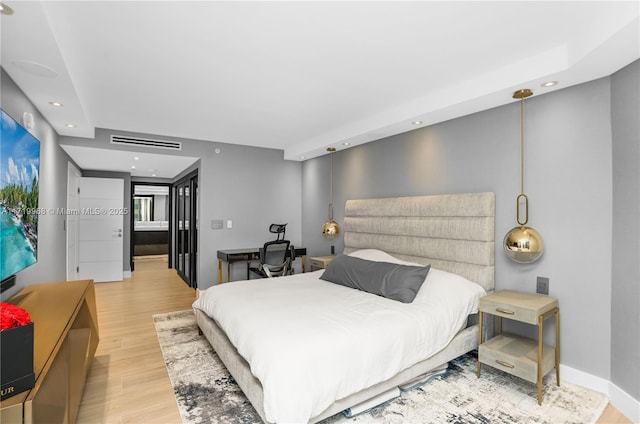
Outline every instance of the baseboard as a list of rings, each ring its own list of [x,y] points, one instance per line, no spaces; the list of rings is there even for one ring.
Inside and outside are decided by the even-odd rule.
[[[608,380],[590,374],[561,364],[560,369],[561,380],[578,385],[603,393],[607,395],[611,404],[634,423],[640,423],[640,401],[634,398],[614,384]]]
[[[590,374],[562,364],[560,366],[560,373],[561,379],[570,383],[586,387],[593,390],[609,395],[609,391],[610,381]]]
[[[610,382],[609,393],[610,403],[634,423],[640,423],[640,402],[614,384]]]
[[[131,272],[130,270],[128,271],[123,271],[123,278],[131,278]]]

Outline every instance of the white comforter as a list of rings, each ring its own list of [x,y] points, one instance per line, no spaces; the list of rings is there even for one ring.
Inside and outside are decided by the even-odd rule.
[[[477,312],[478,299],[486,293],[479,285],[443,271],[432,269],[413,303],[406,304],[320,280],[321,271],[279,278],[235,282],[206,289],[193,305],[214,319],[227,335],[239,353],[250,365],[252,372],[263,385],[265,417],[272,423],[305,423],[337,400],[387,379],[444,348],[464,325],[469,314]]]

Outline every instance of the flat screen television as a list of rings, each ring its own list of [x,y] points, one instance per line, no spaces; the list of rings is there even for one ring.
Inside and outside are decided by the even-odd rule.
[[[38,232],[38,219],[40,210],[38,209],[39,179],[40,142],[17,122],[1,109],[0,156],[0,198],[1,220],[0,249],[0,279],[2,283],[1,291],[6,290],[7,286],[13,285],[15,274],[37,262]]]

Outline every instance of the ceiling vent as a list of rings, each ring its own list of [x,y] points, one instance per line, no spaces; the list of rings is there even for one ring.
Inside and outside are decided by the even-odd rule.
[[[111,135],[111,144],[153,148],[165,149],[174,150],[182,150],[182,142],[178,141],[164,140],[157,140],[144,138],[113,135]]]

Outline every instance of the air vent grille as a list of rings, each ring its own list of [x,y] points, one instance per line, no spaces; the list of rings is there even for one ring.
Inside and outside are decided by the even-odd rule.
[[[182,146],[182,142],[178,141],[166,140],[159,140],[143,138],[122,136],[115,135],[111,135],[111,144],[132,146],[153,148],[175,150],[181,150]]]

